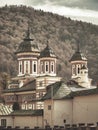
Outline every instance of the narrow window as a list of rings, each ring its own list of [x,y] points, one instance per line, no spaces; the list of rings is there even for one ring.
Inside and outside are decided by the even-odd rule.
[[[43,74],[44,70],[44,66],[42,62],[41,63],[41,71]]]
[[[48,105],[48,110],[51,110],[51,105]]]
[[[54,63],[52,61],[51,68],[51,72],[54,72]]]
[[[20,72],[22,72],[22,65],[20,63]]]
[[[78,66],[78,75],[80,72],[80,68]]]
[[[45,67],[46,72],[50,71],[49,70],[49,63],[47,61]]]
[[[74,76],[75,72],[75,65],[73,65],[72,68],[72,73]]]
[[[80,72],[80,65],[77,65],[77,74],[81,73]]]
[[[6,126],[6,119],[1,119],[1,126],[7,127]]]
[[[46,64],[46,73],[48,70],[48,64]]]
[[[37,62],[35,61],[33,61],[33,72],[36,73],[37,71]]]
[[[26,73],[28,73],[28,62],[26,62]]]
[[[34,72],[36,72],[36,63],[34,61]]]

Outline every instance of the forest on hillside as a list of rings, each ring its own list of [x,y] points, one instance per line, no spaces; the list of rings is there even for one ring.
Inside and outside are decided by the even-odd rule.
[[[71,73],[71,69],[69,61],[71,57],[77,48],[77,44],[79,43],[80,45],[81,51],[85,54],[88,59],[89,77],[93,79],[94,82],[98,82],[98,26],[93,24],[80,21],[71,20],[70,18],[66,18],[66,17],[51,13],[47,12],[43,12],[42,10],[36,10],[30,7],[22,6],[6,6],[0,8],[0,74],[2,75],[3,72],[7,73],[12,77],[17,75],[17,62],[15,54],[15,52],[17,48],[25,36],[25,32],[27,31],[28,25],[28,23],[30,28],[31,34],[31,38],[33,38],[36,45],[37,43],[38,45],[41,50],[46,46],[48,40],[50,46],[57,56],[58,57],[57,68],[57,72],[58,76],[62,76],[65,80],[69,80]]]

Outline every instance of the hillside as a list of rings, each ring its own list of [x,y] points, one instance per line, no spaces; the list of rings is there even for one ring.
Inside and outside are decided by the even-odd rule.
[[[1,8],[0,9],[0,72],[6,72],[10,74],[11,76],[15,76],[17,73],[17,63],[15,53],[17,47],[24,37],[29,23],[29,24],[31,31],[31,36],[34,40],[35,43],[39,45],[40,49],[44,48],[48,39],[50,47],[54,50],[54,51],[58,58],[58,64],[57,68],[58,74],[59,76],[63,76],[66,80],[71,77],[70,76],[71,72],[69,60],[76,49],[77,47],[78,42],[79,42],[81,47],[81,51],[84,52],[88,59],[89,74],[92,79],[97,82],[98,70],[98,26],[89,23],[78,21],[74,21],[69,18],[68,18],[51,13],[41,11],[41,10],[37,11],[30,7],[22,6],[19,7],[15,6],[6,6]]]

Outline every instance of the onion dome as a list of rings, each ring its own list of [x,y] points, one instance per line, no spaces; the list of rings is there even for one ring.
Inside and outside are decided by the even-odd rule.
[[[16,53],[29,52],[39,52],[38,46],[37,45],[33,43],[33,39],[30,38],[30,33],[29,28],[28,28],[26,36],[20,44],[16,52]]]
[[[81,60],[86,61],[88,59],[80,52],[75,52],[75,53],[70,60],[71,61],[76,61]]]
[[[71,61],[78,61],[82,60],[83,61],[87,61],[87,58],[83,55],[85,54],[81,53],[79,46],[79,43],[77,49],[77,50],[73,55],[70,60]]]
[[[41,51],[40,56],[40,58],[45,57],[51,57],[56,58],[56,56],[52,49],[50,48],[48,44],[47,45],[45,49]]]

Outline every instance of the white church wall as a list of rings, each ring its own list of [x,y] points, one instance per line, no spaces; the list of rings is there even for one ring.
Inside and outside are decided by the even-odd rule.
[[[52,102],[51,100],[47,100],[46,102],[45,100],[44,107],[44,120],[51,126],[55,125],[64,126],[64,120],[66,120],[66,123],[70,123],[71,125],[72,121],[72,100],[55,100]],[[51,106],[51,110],[49,110],[49,106],[50,106],[53,105],[53,111]],[[43,124],[46,125],[46,124],[47,123]]]
[[[1,125],[2,120],[6,120],[6,126],[12,126],[12,128],[14,124],[13,123],[13,118],[8,116],[4,116],[0,115],[0,127],[2,124]]]
[[[21,126],[21,128],[25,128],[23,127],[28,126],[31,128],[35,128],[33,127],[38,126],[42,128],[43,126],[43,117],[41,116],[33,116],[35,117],[31,116],[15,116],[14,122],[15,126]]]
[[[73,103],[73,123],[94,123],[98,122],[98,95],[91,95],[87,96],[83,96],[75,97]]]
[[[54,105],[54,125],[59,125],[63,126],[64,124],[64,120],[66,120],[66,123],[69,124],[70,123],[71,125],[72,121],[72,100],[68,99],[66,100],[55,100]]]

